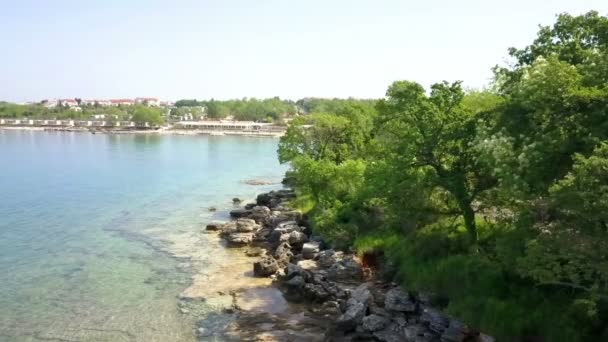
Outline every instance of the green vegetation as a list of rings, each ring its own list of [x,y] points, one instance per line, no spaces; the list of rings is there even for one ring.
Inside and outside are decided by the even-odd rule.
[[[490,90],[465,92],[458,83],[438,82],[428,92],[416,82],[398,81],[389,86],[385,99],[374,101],[304,99],[297,103],[308,115],[294,119],[279,145],[279,159],[292,165],[291,176],[300,195],[295,205],[307,210],[314,231],[339,248],[353,246],[361,253],[380,250],[395,267],[395,274],[408,289],[432,292],[445,310],[471,325],[496,336],[501,341],[532,339],[551,341],[608,341],[608,18],[591,11],[583,16],[559,15],[553,27],[542,27],[532,45],[508,51],[514,62],[510,67],[495,67],[495,79]]]
[[[180,100],[175,103],[176,107],[204,107],[208,118],[220,119],[228,116],[232,116],[237,120],[265,121],[266,122],[281,122],[284,117],[293,115],[296,111],[295,103],[275,97],[273,98],[259,100],[254,98],[238,100],[231,100],[221,101],[212,99],[207,101],[187,100]]]
[[[141,105],[129,106],[103,107],[90,105],[91,106],[81,106],[82,110],[77,111],[61,105],[52,108],[48,108],[41,104],[22,105],[2,102],[0,102],[0,118],[19,119],[30,119],[83,120],[90,120],[95,115],[105,115],[105,120],[113,122],[120,121],[133,121],[137,123],[142,123],[147,122],[151,125],[159,125],[163,123],[164,109],[153,107],[149,107]]]

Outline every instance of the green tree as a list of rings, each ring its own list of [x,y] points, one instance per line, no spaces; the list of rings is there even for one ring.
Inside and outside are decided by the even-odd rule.
[[[414,82],[400,81],[390,86],[387,92],[387,99],[379,102],[379,118],[378,135],[391,155],[390,163],[396,163],[394,168],[422,177],[418,185],[423,193],[434,190],[438,199],[437,209],[440,214],[454,214],[462,216],[472,244],[477,244],[478,234],[475,218],[475,203],[483,193],[495,186],[495,181],[477,161],[473,145],[476,134],[478,115],[463,105],[465,94],[458,82],[450,84],[446,82],[433,85],[431,93],[427,96],[423,87]]]

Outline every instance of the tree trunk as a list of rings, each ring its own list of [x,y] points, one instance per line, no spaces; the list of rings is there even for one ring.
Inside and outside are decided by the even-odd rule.
[[[460,205],[463,215],[465,226],[469,234],[471,244],[476,245],[478,241],[478,233],[475,220],[475,213],[472,208],[470,203],[461,203]]]

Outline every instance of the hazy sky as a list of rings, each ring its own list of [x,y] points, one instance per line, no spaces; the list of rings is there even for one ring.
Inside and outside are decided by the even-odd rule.
[[[0,100],[21,101],[49,98],[105,98],[153,96],[165,99],[202,98],[281,97],[295,99],[307,96],[334,97],[382,97],[389,83],[398,79],[414,80],[426,86],[441,80],[463,80],[467,87],[482,87],[491,77],[491,67],[506,60],[508,46],[524,47],[533,40],[539,24],[551,24],[558,12],[581,14],[592,9],[608,15],[608,0],[400,0],[308,0],[304,1],[252,0],[197,1],[193,0],[155,1],[124,0],[0,0]]]

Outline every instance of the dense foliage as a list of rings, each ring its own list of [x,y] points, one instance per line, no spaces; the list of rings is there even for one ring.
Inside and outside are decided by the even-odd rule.
[[[559,15],[554,26],[542,27],[531,46],[508,50],[515,63],[507,67],[497,67],[491,90],[465,92],[458,83],[438,82],[428,91],[415,82],[397,81],[389,87],[384,100],[372,101],[304,99],[297,102],[309,115],[294,120],[279,145],[279,160],[291,163],[293,180],[300,195],[296,204],[307,211],[315,232],[338,247],[355,246],[360,252],[381,251],[396,267],[395,274],[409,289],[432,292],[437,303],[467,323],[497,336],[500,341],[530,339],[550,341],[608,341],[608,18],[591,11],[583,16]]]

